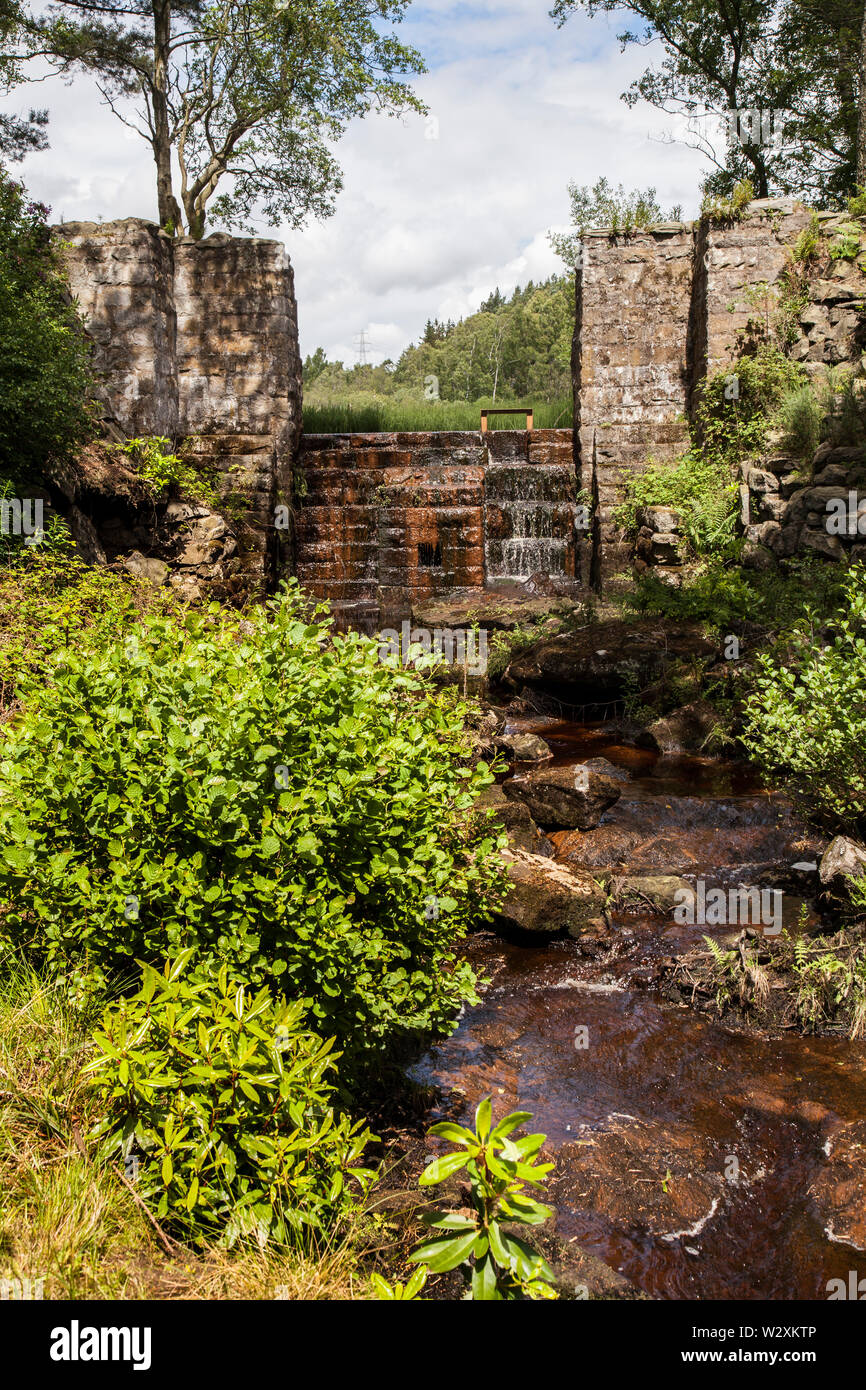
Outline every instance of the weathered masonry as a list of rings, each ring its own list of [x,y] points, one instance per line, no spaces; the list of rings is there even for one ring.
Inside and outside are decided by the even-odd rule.
[[[128,437],[160,436],[187,441],[193,453],[217,476],[221,495],[243,519],[238,527],[240,547],[249,576],[273,579],[279,569],[291,566],[284,533],[274,527],[275,505],[291,500],[293,467],[301,425],[301,376],[292,270],[284,246],[276,241],[214,235],[199,241],[169,238],[150,222],[130,219],[104,224],[69,222],[56,230],[64,244],[71,285],[87,321],[104,410]]]
[[[300,362],[292,271],[283,246],[272,241],[222,236],[171,241],[152,224],[133,219],[107,224],[67,224],[62,229],[73,287],[88,321],[106,410],[125,434],[180,438],[219,475],[221,493],[238,523],[246,570],[265,587],[291,572],[316,596],[331,601],[342,622],[368,629],[400,620],[423,598],[540,572],[570,576],[600,586],[628,565],[629,553],[616,529],[615,512],[631,476],[652,461],[674,457],[684,447],[696,382],[731,361],[754,310],[758,286],[776,281],[788,263],[788,249],[811,215],[795,200],[763,200],[730,226],[668,223],[626,236],[590,231],[578,280],[573,358],[575,429],[305,436],[301,432]],[[813,341],[814,311],[794,352],[807,361],[825,349]],[[837,310],[830,283],[820,308],[831,326]],[[281,502],[292,511],[293,529],[275,524]],[[594,502],[592,527],[586,528],[585,503]]]
[[[302,438],[300,462],[307,492],[296,512],[296,572],[303,587],[330,601],[342,621],[365,630],[400,621],[416,602],[455,588],[478,587],[497,579],[525,579],[532,573],[575,574],[575,474],[572,430],[315,435]]]

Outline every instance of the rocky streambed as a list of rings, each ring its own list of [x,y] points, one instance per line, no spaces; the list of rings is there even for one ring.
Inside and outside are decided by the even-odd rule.
[[[487,981],[480,1004],[466,1011],[454,1035],[430,1049],[412,1071],[415,1078],[438,1087],[438,1114],[465,1120],[486,1093],[500,1112],[520,1106],[532,1112],[556,1165],[548,1194],[556,1209],[555,1237],[565,1280],[580,1296],[643,1295],[661,1298],[825,1299],[829,1280],[866,1274],[866,1045],[840,1037],[733,1030],[662,991],[673,963],[709,935],[725,943],[740,934],[741,924],[676,921],[670,908],[677,888],[735,890],[744,884],[774,893],[786,926],[807,931],[821,846],[796,819],[784,797],[765,791],[746,767],[698,757],[668,757],[626,741],[616,727],[524,719],[507,727],[506,736],[541,736],[553,755],[544,765],[567,773],[591,765],[576,785],[607,804],[568,828],[535,830],[525,797],[501,791],[525,881],[498,932],[481,932],[469,942],[470,959]],[[544,897],[529,876],[542,857],[571,890],[547,882]],[[532,779],[537,763],[516,765],[517,776]]]

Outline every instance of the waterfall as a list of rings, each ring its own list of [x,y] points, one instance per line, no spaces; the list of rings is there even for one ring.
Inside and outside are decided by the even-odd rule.
[[[574,491],[573,472],[563,466],[527,462],[525,458],[491,461],[485,472],[485,569],[488,578],[525,579],[534,573],[561,575],[567,572],[573,545],[574,512],[573,501]]]

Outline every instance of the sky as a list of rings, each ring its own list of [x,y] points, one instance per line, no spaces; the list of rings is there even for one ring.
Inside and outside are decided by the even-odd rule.
[[[615,37],[623,18],[578,14],[559,30],[548,15],[553,0],[492,0],[457,5],[446,0],[415,1],[397,31],[401,41],[420,49],[429,70],[412,84],[429,108],[429,116],[370,116],[352,123],[337,149],[345,181],[333,217],[298,230],[261,227],[261,233],[285,241],[294,267],[302,354],[323,346],[330,358],[354,364],[362,331],[369,361],[395,360],[431,318],[456,319],[473,312],[497,285],[504,292],[564,269],[547,236],[569,225],[568,183],[591,184],[601,175],[628,188],[654,185],[663,210],[680,203],[687,218],[696,215],[704,160],[695,150],[667,142],[675,121],[642,103],[630,109],[619,96],[657,52],[653,46],[622,52]],[[149,146],[106,109],[89,79],[77,77],[71,87],[54,77],[5,97],[0,109],[19,110],[30,104],[49,107],[51,148],[27,158],[19,169],[32,194],[51,206],[53,220],[93,220],[156,215],[154,168]]]

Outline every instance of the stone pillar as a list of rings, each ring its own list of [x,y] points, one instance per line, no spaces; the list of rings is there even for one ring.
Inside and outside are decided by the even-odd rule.
[[[676,456],[688,440],[685,418],[688,391],[687,344],[692,282],[693,236],[691,226],[672,222],[616,239],[606,231],[590,231],[585,238],[586,255],[577,295],[579,319],[574,356],[581,485],[596,501],[596,551],[593,562],[593,581],[599,583],[630,566],[630,548],[615,525],[614,510],[623,499],[628,478],[645,467],[650,457],[660,460]]]
[[[812,214],[797,200],[790,198],[753,200],[739,221],[721,226],[696,225],[694,348],[692,374],[695,382],[722,369],[738,355],[748,335],[749,320],[764,320],[768,311],[772,316],[772,301],[767,306],[757,287],[763,284],[772,286],[790,263],[789,248],[797,236],[809,223]]]
[[[214,476],[220,493],[234,517],[241,517],[240,553],[247,569],[272,577],[291,568],[290,532],[275,529],[275,506],[279,495],[290,504],[292,467],[301,425],[301,384],[292,271],[284,248],[280,242],[215,234],[198,242],[184,237],[175,244],[175,300],[177,312],[177,367],[180,433],[188,439],[188,448]],[[278,558],[278,536],[283,538],[282,551]]]
[[[171,241],[152,223],[132,218],[104,224],[87,222],[67,223],[54,229],[67,266],[71,289],[79,304],[93,344],[93,363],[104,413],[128,436],[164,436],[174,439],[178,425],[178,391],[176,369],[176,321],[173,291],[173,257]]]

